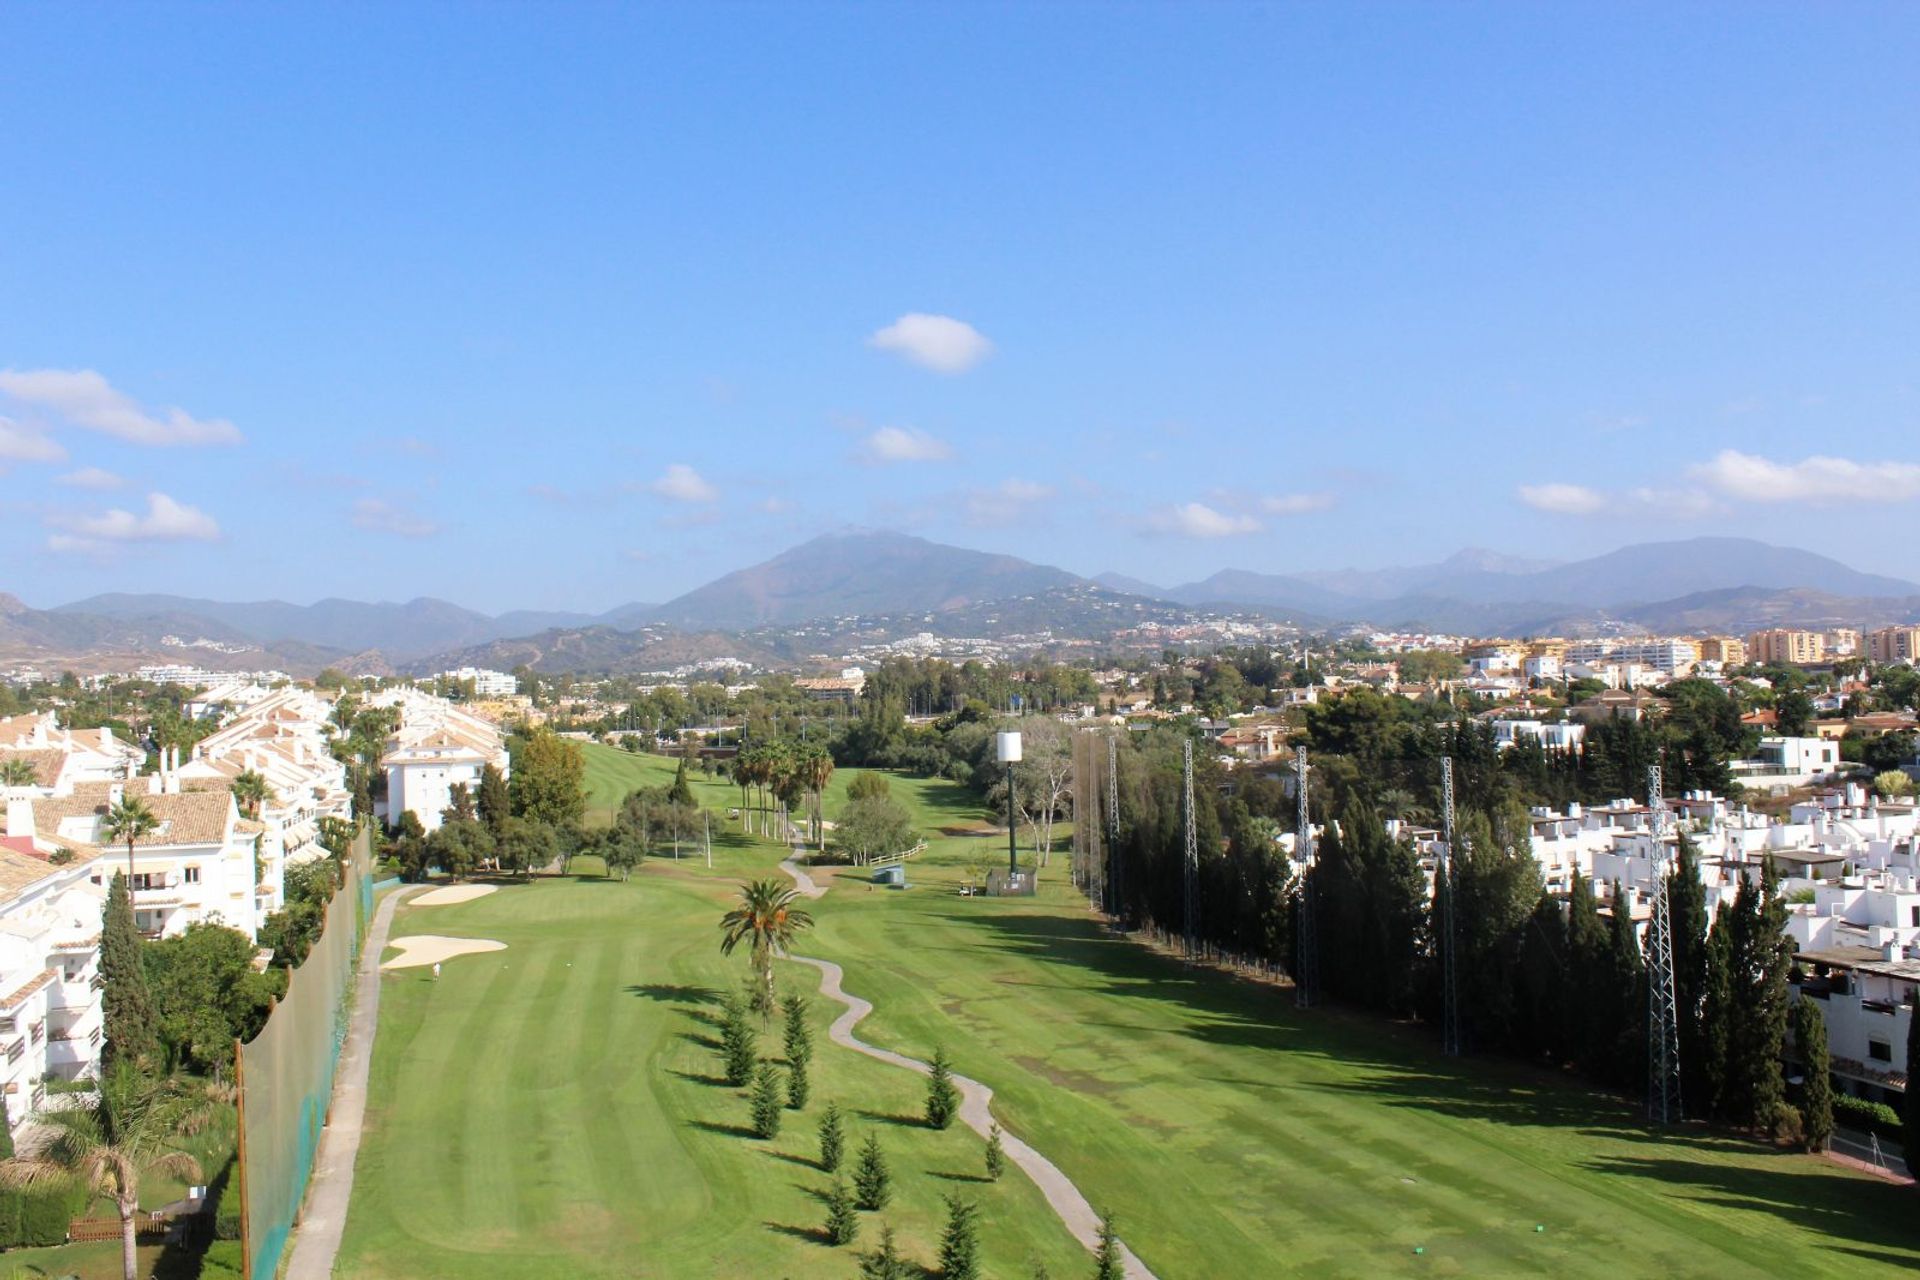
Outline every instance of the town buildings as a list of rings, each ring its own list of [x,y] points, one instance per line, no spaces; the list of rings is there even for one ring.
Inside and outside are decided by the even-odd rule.
[[[1784,628],[1774,628],[1753,633],[1745,639],[1750,662],[1765,665],[1815,665],[1827,660],[1826,644],[1821,632]]]
[[[369,706],[397,708],[400,716],[399,727],[386,743],[379,763],[387,779],[387,797],[377,813],[390,825],[397,825],[402,814],[411,811],[426,832],[439,829],[444,811],[452,805],[455,786],[465,787],[469,794],[477,794],[482,773],[489,764],[506,777],[511,769],[504,736],[497,726],[444,700],[406,686],[381,691],[369,698]]]

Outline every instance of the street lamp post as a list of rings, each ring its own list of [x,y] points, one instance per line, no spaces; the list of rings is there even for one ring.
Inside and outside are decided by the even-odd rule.
[[[1016,825],[1016,814],[1013,765],[1022,759],[1021,733],[1015,731],[1003,731],[996,734],[996,759],[1004,765],[1006,770],[1009,841],[1009,877],[1017,877],[1017,856],[1015,839]]]

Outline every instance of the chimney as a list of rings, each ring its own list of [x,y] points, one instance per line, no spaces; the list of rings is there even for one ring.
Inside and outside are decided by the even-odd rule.
[[[108,726],[101,726],[98,730],[98,741],[101,748],[110,749],[113,743],[112,732]]]
[[[116,781],[110,785],[108,793],[108,801],[110,806],[117,807],[124,800],[125,790],[123,783]]]
[[[17,798],[7,801],[5,835],[11,838],[32,837],[35,829],[32,798]]]

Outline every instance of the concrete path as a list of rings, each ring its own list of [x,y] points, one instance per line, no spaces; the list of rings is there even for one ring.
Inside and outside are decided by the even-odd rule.
[[[790,857],[779,864],[781,870],[785,872],[794,879],[798,893],[802,896],[811,899],[817,899],[825,895],[827,888],[814,881],[808,873],[800,868]],[[795,846],[795,853],[799,852],[799,846]]]
[[[1091,1252],[1099,1246],[1099,1217],[1085,1197],[1058,1167],[1003,1126],[1002,1142],[1006,1155],[1031,1178],[1068,1229]],[[847,1007],[829,1029],[829,1038],[835,1043],[891,1065],[929,1075],[929,1065],[916,1059],[869,1045],[854,1035],[854,1027],[872,1011],[872,1003],[844,992],[842,967],[832,962],[795,955],[792,959],[822,971],[821,993]],[[953,1078],[962,1095],[961,1120],[985,1139],[993,1122],[990,1112],[991,1089],[979,1082],[957,1074]],[[1124,1273],[1130,1280],[1155,1280],[1153,1274],[1123,1243]],[[782,863],[799,880],[798,870]],[[808,896],[820,896],[824,888]]]
[[[327,1126],[323,1129],[312,1176],[295,1233],[285,1280],[329,1280],[343,1235],[364,1116],[370,1059],[377,1022],[380,986],[379,958],[386,947],[395,906],[422,886],[408,886],[395,891],[380,902],[368,932],[355,981],[354,999],[346,1038],[336,1073]]]

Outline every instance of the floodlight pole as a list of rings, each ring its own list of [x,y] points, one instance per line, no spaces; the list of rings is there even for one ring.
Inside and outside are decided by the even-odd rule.
[[[1009,877],[1017,877],[1016,816],[1016,803],[1013,765],[1022,759],[1021,734],[1017,731],[1004,731],[996,734],[996,753],[1006,770],[1009,862]]]

